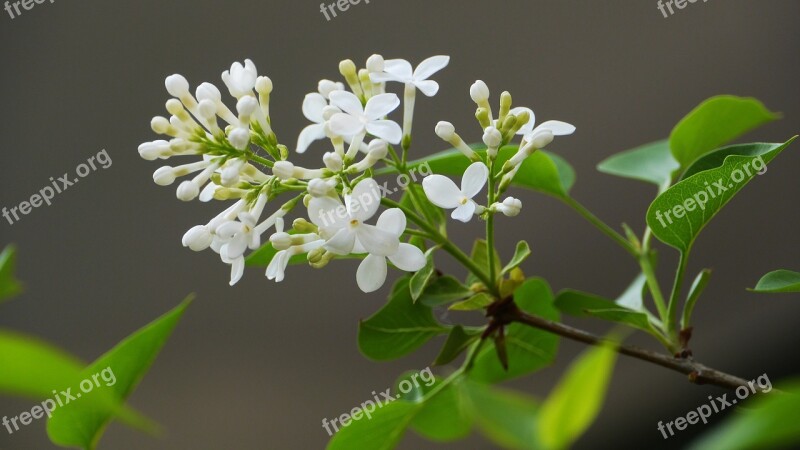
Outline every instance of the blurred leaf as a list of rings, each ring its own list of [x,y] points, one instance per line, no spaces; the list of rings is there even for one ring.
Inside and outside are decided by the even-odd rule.
[[[600,163],[597,168],[600,172],[625,178],[634,179],[654,184],[659,187],[659,193],[667,188],[672,182],[672,174],[681,167],[672,155],[668,140],[661,140],[637,148],[613,155]]]
[[[16,279],[14,275],[15,270],[16,250],[14,246],[7,246],[0,254],[0,304],[5,300],[18,294],[22,291],[22,286]]]
[[[793,141],[796,137],[783,144],[747,144],[719,150],[725,156],[721,165],[695,173],[672,186],[656,198],[647,211],[647,222],[656,237],[665,243],[685,253],[689,251],[695,239],[706,225],[756,174],[758,168],[754,167],[754,162],[759,161],[764,167]],[[695,165],[707,166],[708,161],[720,162],[716,152],[699,159]]]
[[[415,350],[432,338],[449,330],[436,321],[430,308],[421,302],[413,303],[409,288],[409,276],[403,276],[394,286],[388,303],[374,315],[359,324],[358,342],[361,352],[367,357],[374,360],[388,360],[401,357]]]
[[[411,424],[412,429],[426,438],[438,442],[447,442],[456,440],[466,437],[471,431],[474,419],[469,406],[469,400],[462,391],[462,383],[460,379],[440,388],[441,380],[437,379],[435,385],[429,386],[421,385],[421,394],[426,395],[435,389],[440,389],[425,400],[421,409],[416,413]]]
[[[395,448],[399,443],[417,412],[422,408],[421,404],[412,403],[402,400],[396,400],[383,406],[370,413],[370,417],[362,414],[358,419],[350,421],[347,427],[340,427],[327,446],[327,450],[390,450]]]
[[[464,328],[460,324],[451,329],[446,341],[435,361],[434,364],[438,366],[448,364],[454,360],[475,341],[480,337],[482,330],[478,329]]]
[[[0,392],[5,394],[18,395],[37,400],[51,398],[53,389],[66,388],[80,381],[84,365],[78,359],[67,353],[36,338],[0,329]]]
[[[518,243],[515,250],[515,253],[511,261],[503,268],[501,273],[505,274],[510,271],[522,264],[531,254],[530,248],[527,242],[523,240]]]
[[[616,359],[616,352],[613,347],[603,346],[592,348],[584,352],[570,367],[559,383],[542,405],[539,416],[538,427],[540,438],[547,448],[560,449],[569,447],[590,427],[601,410]]]
[[[423,291],[428,285],[435,270],[435,265],[433,259],[433,253],[436,247],[435,247],[428,250],[425,255],[426,257],[426,265],[421,269],[412,275],[409,286],[412,300],[416,302],[419,298]]]
[[[759,293],[793,293],[800,292],[800,273],[787,270],[776,270],[763,276],[757,284],[751,291]]]
[[[469,311],[482,309],[488,306],[494,302],[494,298],[490,295],[484,292],[482,292],[473,296],[466,300],[452,304],[448,309],[455,311]]]
[[[689,294],[685,305],[680,328],[685,329],[689,327],[691,322],[691,318],[696,302],[702,294],[709,281],[711,274],[711,270],[705,269],[698,274],[690,288]]]
[[[256,250],[250,253],[245,259],[246,266],[267,267],[278,251],[273,246],[271,242],[267,241],[266,243]],[[307,258],[306,254],[301,254],[290,257],[289,265],[295,265],[307,263]],[[297,231],[292,229],[286,232],[291,235],[297,234]]]
[[[657,333],[653,327],[648,313],[626,308],[613,301],[592,294],[571,290],[564,290],[559,293],[555,301],[556,307],[563,312],[576,317],[594,317],[630,326],[652,334]]]
[[[436,279],[427,286],[422,293],[418,302],[428,307],[434,307],[444,305],[471,296],[473,292],[452,276],[446,275]]]
[[[538,406],[534,400],[521,393],[493,387],[481,383],[466,381],[463,386],[472,406],[475,420],[484,435],[498,445],[509,449],[538,449],[542,448],[541,442],[537,433],[537,419]]]
[[[122,400],[127,399],[147,372],[188,306],[192,302],[190,297],[179,306],[125,339],[83,371],[83,377],[87,379],[109,368],[115,379],[112,385],[84,395],[94,397],[97,393],[109,390]],[[72,402],[54,411],[52,417],[48,420],[47,431],[52,442],[62,446],[94,449],[113,416],[111,412],[97,410],[93,403],[84,401]],[[141,426],[148,427],[142,418]]]
[[[642,273],[640,273],[623,293],[615,301],[616,304],[628,309],[631,309],[635,311],[645,312],[643,294],[646,283],[646,276]]]
[[[567,197],[575,181],[575,173],[571,166],[562,158],[552,153],[540,150],[534,153],[523,162],[512,184],[558,197]],[[472,163],[461,152],[455,149],[449,149],[409,163],[409,168],[418,168],[426,162],[433,173],[461,177],[466,169]],[[495,165],[496,171],[500,170],[505,162],[513,156],[518,150],[518,146],[506,146],[499,150]],[[394,168],[389,167],[376,171],[376,174],[382,174],[397,173]],[[485,149],[478,149],[478,153],[485,154]]]
[[[780,386],[782,392],[773,392],[765,395],[761,394],[757,397],[749,401],[747,410],[739,409],[720,426],[713,430],[691,446],[691,450],[736,450],[774,448],[797,448],[800,443],[800,428],[798,424],[800,420],[800,380],[794,379]],[[755,381],[760,381],[763,375]]]
[[[505,341],[509,360],[509,369],[506,373],[498,359],[494,345],[484,345],[475,358],[474,365],[469,373],[469,377],[474,380],[490,383],[494,383],[514,378],[531,373],[547,366],[553,362],[557,351],[559,338],[553,334],[522,324],[515,323],[506,327]],[[530,278],[515,292],[514,297],[516,305],[525,312],[547,319],[555,321],[559,320],[559,314],[553,304],[553,296],[548,284],[541,278]]]
[[[670,138],[670,146],[673,155],[682,167],[686,167],[701,156],[723,145],[760,126],[778,119],[779,115],[771,112],[759,101],[755,99],[724,95],[710,98],[702,103],[681,120],[672,131]]]

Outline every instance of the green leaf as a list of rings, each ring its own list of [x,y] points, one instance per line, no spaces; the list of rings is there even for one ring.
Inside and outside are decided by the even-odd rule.
[[[438,442],[447,442],[456,440],[466,437],[471,431],[474,419],[469,406],[469,400],[462,391],[462,383],[459,379],[440,389],[433,395],[426,398],[421,409],[416,413],[411,424],[412,429],[419,434],[430,440]],[[427,394],[441,385],[441,380],[437,379],[435,384],[429,387],[422,385],[422,393]]]
[[[5,300],[18,294],[22,291],[22,286],[16,279],[14,275],[15,269],[16,251],[13,246],[7,246],[0,254],[0,303]]]
[[[498,445],[504,448],[517,449],[538,449],[542,448],[537,432],[537,416],[539,408],[535,400],[521,393],[466,380],[464,384],[464,390],[471,404],[476,423],[484,435]]]
[[[760,279],[755,288],[749,290],[759,293],[795,293],[800,292],[800,273],[787,270],[776,270],[765,275]]]
[[[494,302],[494,298],[490,295],[484,292],[482,292],[473,296],[466,300],[452,304],[448,309],[455,311],[471,311],[485,308]]]
[[[753,144],[739,145],[719,150],[700,159],[695,165],[707,166],[708,161],[719,162],[718,151],[725,156],[719,166],[694,173],[671,187],[656,198],[647,211],[647,222],[654,235],[663,242],[685,253],[689,251],[695,239],[705,226],[756,174],[759,169],[765,168],[767,164],[795,140],[796,136],[783,144]]]
[[[689,291],[682,318],[681,328],[685,329],[689,327],[691,323],[691,319],[695,304],[703,292],[710,279],[711,273],[711,269],[704,269],[696,277]]]
[[[482,239],[478,239],[474,243],[470,258],[475,262],[477,266],[486,270],[488,267],[488,255],[487,242]],[[496,249],[493,249],[494,253],[494,263],[495,273],[499,274],[501,270],[501,266],[500,257]],[[469,286],[475,283],[479,283],[480,281],[474,274],[469,273],[466,281]]]
[[[503,268],[501,273],[505,274],[510,271],[522,264],[531,254],[530,248],[527,242],[523,240],[518,243],[515,250],[515,253],[511,261]]]
[[[421,269],[412,275],[409,286],[412,300],[416,302],[419,298],[425,288],[427,287],[430,280],[435,271],[435,265],[433,259],[433,254],[436,247],[429,249],[426,253],[426,265]]]
[[[434,363],[436,366],[448,364],[454,360],[475,341],[479,338],[482,330],[476,329],[464,328],[460,324],[451,329],[446,341]]]
[[[361,352],[367,357],[374,360],[388,360],[398,358],[412,352],[437,335],[447,332],[447,328],[439,324],[434,317],[430,308],[421,302],[413,303],[409,288],[409,277],[406,276],[398,280],[393,289],[387,304],[375,314],[359,324],[358,342]]]
[[[693,450],[739,450],[761,448],[797,448],[800,443],[800,429],[797,425],[800,420],[800,380],[793,379],[780,386],[782,393],[774,392],[763,394],[759,393],[758,397],[748,401],[748,408],[738,410],[719,427],[708,434],[689,448]],[[757,378],[756,389],[772,387],[765,375]]]
[[[428,285],[419,298],[418,302],[428,307],[434,307],[443,305],[472,296],[473,292],[452,276],[447,275],[438,278]]]
[[[628,309],[641,312],[648,312],[644,305],[644,298],[643,294],[645,289],[646,281],[646,276],[641,272],[623,293],[615,301],[616,304]]]
[[[5,330],[0,330],[0,393],[23,396],[32,399],[39,400],[52,397],[52,389],[66,389],[80,380],[84,364],[71,355],[36,338]]]
[[[600,172],[625,178],[634,179],[654,184],[659,187],[659,191],[666,189],[672,182],[673,173],[681,167],[672,155],[668,140],[662,140],[613,155],[600,163],[597,168]]]
[[[478,381],[493,383],[514,378],[534,372],[551,364],[556,356],[559,338],[553,334],[521,324],[516,323],[507,326],[505,339],[509,364],[508,373],[504,370],[498,358],[494,344],[484,345],[475,358],[474,365],[468,374],[471,379]],[[541,278],[530,278],[514,294],[515,304],[525,312],[553,321],[559,320],[559,314],[553,304],[553,295],[548,284]]]
[[[571,166],[562,158],[552,153],[540,150],[534,153],[523,162],[512,184],[517,186],[534,190],[558,197],[567,197],[575,181],[575,173]],[[433,173],[460,177],[471,163],[461,152],[455,149],[449,149],[409,163],[409,167],[417,170],[426,163]],[[517,146],[506,146],[499,150],[495,165],[496,172],[500,170],[505,162],[515,154],[518,148]],[[396,169],[389,167],[377,171],[376,174],[383,174],[396,173]],[[485,154],[485,149],[480,149],[478,153]]]
[[[271,242],[267,242],[258,249],[249,254],[245,259],[245,260],[247,266],[261,267],[267,267],[278,251],[273,246]],[[295,265],[302,264],[307,262],[307,257],[305,254],[301,254],[290,257],[289,265]],[[297,234],[297,230],[290,230],[286,232],[291,235],[293,234]]]
[[[779,115],[771,112],[758,100],[751,98],[745,98],[726,95],[710,98],[702,103],[681,120],[672,131],[670,138],[670,146],[673,155],[682,167],[686,167],[701,156],[723,145],[760,126],[778,119]]]
[[[578,317],[594,317],[630,326],[652,334],[656,332],[653,327],[648,313],[626,308],[615,302],[592,294],[571,290],[564,290],[559,293],[555,301],[555,306],[561,311],[567,314]]]
[[[544,402],[539,413],[538,430],[540,437],[546,448],[560,449],[569,447],[589,428],[601,410],[616,360],[616,352],[613,347],[602,346],[588,349],[572,364],[557,386]]]
[[[399,443],[417,412],[422,408],[421,404],[412,403],[402,400],[396,400],[377,409],[368,416],[363,414],[356,419],[348,422],[348,426],[342,428],[334,435],[332,440],[328,443],[327,450],[356,450],[360,449],[379,450],[390,450],[395,448]],[[335,431],[331,425],[331,432]]]
[[[83,371],[85,379],[108,370],[113,376],[115,381],[111,385],[85,395],[95,397],[97,393],[109,390],[120,399],[127,399],[147,372],[188,306],[192,302],[190,297],[179,306],[125,339]],[[98,410],[93,402],[82,401],[72,402],[54,411],[52,417],[48,420],[47,431],[52,442],[58,445],[94,449],[113,416],[112,412]]]
[[[447,221],[444,211],[430,202],[427,197],[421,185],[411,183],[406,186],[406,190],[400,200],[401,205],[419,213],[421,217],[433,220],[432,225],[445,227]],[[411,194],[412,189],[419,204],[418,206]]]

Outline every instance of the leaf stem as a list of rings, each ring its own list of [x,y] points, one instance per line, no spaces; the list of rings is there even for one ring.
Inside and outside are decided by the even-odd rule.
[[[486,226],[487,257],[489,278],[494,286],[497,280],[494,241],[494,213],[491,211],[487,211]],[[488,158],[488,167],[490,176],[488,178],[487,209],[495,202],[495,181],[491,174],[493,173],[494,161],[490,158]]]
[[[568,196],[559,197],[564,203],[572,208],[603,233],[610,238],[628,252],[635,257],[638,257],[637,249],[623,236],[617,232],[597,217],[576,200]]]
[[[676,312],[681,292],[681,289],[687,266],[690,248],[685,251],[681,251],[679,262],[668,306],[666,321],[665,325],[668,331],[674,339],[677,337],[677,331]]]

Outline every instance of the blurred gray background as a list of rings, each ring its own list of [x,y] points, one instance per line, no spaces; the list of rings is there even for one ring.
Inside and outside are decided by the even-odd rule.
[[[150,175],[160,165],[139,159],[137,144],[156,138],[149,128],[150,117],[163,113],[165,75],[182,72],[194,86],[205,80],[223,86],[218,75],[234,61],[250,58],[274,81],[273,123],[281,140],[291,146],[305,122],[299,105],[320,79],[338,77],[337,61],[349,57],[361,63],[373,52],[417,61],[435,54],[451,54],[451,65],[435,77],[442,87],[438,97],[418,99],[414,157],[445,148],[432,131],[437,120],[450,120],[470,140],[480,139],[467,89],[477,77],[488,82],[496,97],[505,88],[518,103],[533,107],[539,119],[557,118],[578,125],[577,135],[557,141],[551,148],[573,163],[579,179],[572,193],[611,225],[626,223],[641,231],[654,187],[597,173],[594,165],[613,153],[667,136],[675,122],[705,97],[725,93],[757,97],[786,118],[746,137],[750,140],[783,141],[800,131],[799,2],[791,0],[697,2],[665,20],[653,0],[599,1],[509,1],[373,0],[356,6],[327,23],[316,1],[89,1],[44,3],[12,20],[0,10],[0,41],[3,155],[1,205],[12,207],[101,150],[107,149],[114,166],[93,174],[12,226],[0,221],[1,242],[19,245],[19,273],[27,292],[1,308],[0,326],[39,335],[90,361],[194,291],[199,296],[130,402],[163,425],[169,433],[159,441],[113,424],[101,444],[106,449],[321,449],[328,439],[320,420],[339,415],[391,385],[399,373],[428,366],[442,340],[407,358],[389,363],[372,363],[359,354],[355,340],[358,321],[381,307],[388,286],[378,295],[363,295],[355,284],[355,262],[334,263],[323,272],[293,266],[283,284],[268,283],[261,269],[249,269],[241,283],[230,289],[227,269],[212,252],[194,253],[180,247],[183,231],[216,215],[221,204],[180,203],[171,188],[154,186]],[[705,363],[751,379],[766,372],[773,381],[797,373],[799,296],[764,297],[746,292],[766,272],[779,268],[800,269],[798,254],[800,152],[795,143],[714,220],[695,246],[688,277],[704,267],[714,268],[714,278],[697,310],[694,354]],[[522,191],[523,216],[501,221],[500,248],[506,258],[521,237],[530,240],[535,255],[523,266],[527,274],[544,276],[556,290],[569,287],[614,297],[637,275],[636,267],[627,255],[556,200]],[[690,385],[683,376],[634,360],[621,358],[601,418],[578,444],[579,448],[677,448],[713,426],[694,426],[665,442],[655,427],[701,405],[718,389]],[[564,342],[556,366],[511,385],[535,396],[544,396],[582,346]],[[42,421],[10,436],[0,431],[1,449],[50,449]],[[481,436],[448,445],[434,445],[409,434],[401,449],[493,449]],[[451,224],[454,239],[465,246],[481,232],[479,224]],[[0,415],[16,415],[32,406],[30,401],[2,398]],[[676,252],[663,248],[662,284],[669,285]],[[322,153],[318,145],[299,160],[312,165]],[[653,347],[648,339],[634,338],[633,342]],[[442,267],[458,270],[448,259]]]

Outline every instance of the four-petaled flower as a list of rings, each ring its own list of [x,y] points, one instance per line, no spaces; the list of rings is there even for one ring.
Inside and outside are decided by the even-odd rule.
[[[394,253],[387,255],[383,255],[370,253],[360,264],[357,271],[357,283],[360,289],[366,293],[374,292],[383,286],[387,275],[387,257],[398,269],[408,272],[416,272],[426,265],[426,260],[422,251],[417,247],[411,244],[401,242]],[[399,208],[392,208],[383,212],[377,221],[377,228],[388,232],[398,240],[406,228],[406,216]]]
[[[465,222],[469,221],[479,206],[471,199],[480,192],[487,181],[489,173],[486,165],[481,162],[475,162],[468,167],[463,176],[460,189],[451,179],[441,175],[431,175],[423,179],[423,188],[426,195],[433,204],[446,209],[454,209],[451,215],[453,219]]]
[[[382,94],[371,97],[364,108],[357,96],[347,91],[335,91],[330,94],[331,105],[339,108],[342,112],[333,115],[330,120],[330,129],[339,136],[362,136],[368,133],[397,145],[401,140],[402,130],[396,122],[383,118],[399,106],[400,101],[396,94]]]
[[[420,63],[414,71],[408,61],[401,59],[385,60],[383,72],[374,72],[369,75],[372,82],[379,83],[390,81],[399,82],[412,85],[429,97],[435,96],[439,89],[439,85],[436,81],[430,80],[428,78],[448,65],[450,57],[441,55],[428,58]]]

